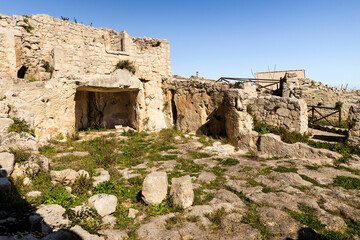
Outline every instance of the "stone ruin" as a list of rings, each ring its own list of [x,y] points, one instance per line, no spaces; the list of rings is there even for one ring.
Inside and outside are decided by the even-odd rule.
[[[54,18],[47,15],[11,16],[0,15],[0,110],[0,148],[2,164],[0,171],[0,191],[10,192],[11,183],[7,179],[10,167],[14,177],[26,171],[33,171],[33,165],[16,165],[13,154],[7,153],[11,148],[27,150],[37,154],[39,144],[44,144],[62,134],[66,136],[78,130],[97,129],[129,129],[153,131],[174,127],[183,132],[202,134],[226,139],[231,145],[231,151],[239,154],[254,153],[265,159],[282,156],[302,159],[306,163],[311,160],[322,163],[341,158],[340,154],[324,149],[316,149],[302,143],[289,144],[282,142],[279,136],[272,134],[259,135],[254,129],[254,120],[267,123],[270,127],[282,127],[291,132],[308,133],[308,105],[315,105],[319,102],[325,102],[333,106],[338,100],[344,103],[343,119],[347,118],[354,124],[348,135],[349,144],[358,145],[360,140],[360,92],[328,87],[292,72],[286,72],[281,81],[281,88],[277,95],[262,90],[252,83],[229,83],[194,77],[186,78],[171,74],[170,47],[168,40],[130,37],[125,31],[119,32],[104,28],[96,28]],[[143,200],[149,204],[160,204],[166,196],[168,188],[167,176],[165,172],[150,173],[144,181],[142,191]],[[191,176],[185,176],[174,180],[170,190],[174,202],[185,208],[190,207],[194,200]],[[302,193],[296,198],[284,192],[276,192],[271,199],[257,186],[254,192],[247,193],[246,197],[256,202],[259,195],[263,200],[278,202],[295,211],[293,203],[308,203],[309,196]],[[113,218],[112,213],[116,210],[117,200],[115,196],[99,193],[88,200],[89,207],[95,207],[102,217]],[[63,219],[64,209],[53,204],[41,208],[38,213],[42,213],[56,222],[57,226],[68,223]],[[52,181],[59,182],[71,177],[72,181],[85,172],[69,169],[50,172]],[[7,132],[14,119],[25,120],[34,131],[35,137],[26,133]],[[299,195],[299,189],[291,188],[288,182],[305,182],[306,186],[311,185],[292,172],[287,172],[286,182],[278,172],[271,176],[281,179],[280,183]],[[228,206],[230,200],[238,198],[234,193],[221,189],[212,203]],[[228,179],[226,186],[236,192],[246,191],[237,183],[245,181]],[[203,171],[196,181],[203,183],[217,179],[213,173]],[[99,175],[94,182],[110,180],[110,174],[101,168],[95,170]],[[83,239],[104,239],[88,233],[77,226],[70,230],[88,237]],[[49,171],[49,161],[46,157],[37,155],[41,159],[35,165]],[[330,174],[318,178],[328,184],[334,171],[340,176],[339,170],[324,169]],[[345,213],[354,213],[353,208],[345,205]],[[127,64],[129,68],[117,69],[120,64]],[[238,167],[233,170],[241,175],[242,170]],[[145,227],[143,231],[145,236],[150,232]],[[137,210],[133,209],[131,215],[136,216]],[[23,184],[31,181],[26,176]],[[261,163],[251,162],[259,168]],[[287,214],[273,208],[276,213]],[[101,201],[101,209],[95,206]],[[258,236],[256,231],[251,240]],[[345,198],[351,195],[339,194]],[[211,163],[215,159],[206,159]],[[152,222],[149,228],[153,230]]]
[[[37,142],[44,142],[53,138],[60,133],[64,135],[74,130],[130,127],[140,131],[145,129],[152,131],[175,126],[181,131],[201,133],[216,136],[225,136],[234,144],[242,148],[256,148],[257,138],[252,129],[252,117],[276,127],[282,126],[291,131],[307,133],[307,104],[313,104],[317,101],[332,102],[341,99],[347,108],[356,102],[360,94],[336,91],[328,88],[307,86],[311,80],[298,78],[295,73],[287,73],[285,82],[282,87],[282,97],[261,93],[251,84],[239,84],[218,82],[195,77],[188,79],[171,75],[170,54],[169,42],[165,40],[146,38],[133,38],[124,31],[120,32],[104,28],[96,28],[54,18],[47,15],[11,16],[0,15],[0,55],[2,59],[0,66],[1,81],[0,86],[1,105],[2,113],[25,120],[35,131]],[[117,64],[122,61],[128,61],[134,65],[135,73],[122,69],[115,70]],[[347,117],[348,109],[343,114]],[[251,107],[252,114],[247,111]]]

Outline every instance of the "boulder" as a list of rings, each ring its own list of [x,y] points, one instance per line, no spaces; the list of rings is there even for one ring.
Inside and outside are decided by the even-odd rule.
[[[29,157],[29,161],[33,162],[38,163],[41,168],[46,171],[50,170],[49,169],[50,164],[50,160],[46,157],[40,154],[33,154]]]
[[[50,175],[52,180],[57,182],[61,182],[65,181],[66,184],[69,184],[75,182],[76,178],[80,177],[81,176],[86,176],[87,178],[90,176],[89,173],[84,170],[79,170],[78,172],[72,169],[63,169],[65,170],[57,171],[50,171]]]
[[[159,204],[166,198],[168,185],[168,181],[166,172],[154,172],[147,175],[144,180],[142,188],[142,198],[144,202],[150,205]]]
[[[40,196],[41,196],[41,192],[39,191],[30,191],[32,192],[28,192],[25,196],[31,198],[36,198]]]
[[[0,118],[0,132],[8,132],[8,130],[10,126],[14,121],[12,119],[8,118]]]
[[[15,162],[15,159],[13,154],[7,152],[4,152],[0,153],[0,168],[4,170],[4,173],[7,175],[4,177],[9,176],[10,176],[13,170]]]
[[[107,194],[97,194],[88,199],[88,204],[89,206],[94,208],[98,213],[100,215],[103,217],[107,215],[109,215],[115,212],[117,204],[117,200],[116,196]]]
[[[140,212],[138,210],[131,208],[129,208],[129,212],[128,217],[131,218],[135,218],[137,213]]]
[[[101,237],[97,235],[93,234],[91,234],[83,229],[78,225],[75,226],[70,229],[70,230],[77,234],[82,240],[104,240],[104,237]]]
[[[1,177],[0,180],[0,193],[3,194],[9,194],[11,190],[11,184],[9,180],[7,180],[9,179],[5,177]]]
[[[43,222],[50,227],[56,230],[60,228],[69,224],[69,220],[63,217],[64,214],[66,210],[62,207],[60,205],[54,204],[50,204],[52,205],[43,205],[35,212],[43,218]]]
[[[172,200],[175,206],[177,206],[185,209],[191,206],[194,200],[194,195],[193,188],[191,180],[191,177],[187,175],[187,176],[182,177],[178,178],[173,178],[170,193],[171,197],[172,195]]]
[[[116,217],[115,217],[111,215],[106,215],[108,216],[104,216],[102,219],[102,223],[103,225],[107,225],[112,228],[115,226],[117,220]]]
[[[126,232],[125,231],[121,231],[113,229],[103,229],[98,232],[106,237],[105,238],[105,239],[112,240],[119,240],[128,239],[128,236]]]
[[[9,151],[10,148],[14,149],[18,149],[37,152],[38,148],[38,147],[34,136],[33,136],[28,133],[22,132],[23,133],[9,132],[7,133],[0,133],[0,152]]]

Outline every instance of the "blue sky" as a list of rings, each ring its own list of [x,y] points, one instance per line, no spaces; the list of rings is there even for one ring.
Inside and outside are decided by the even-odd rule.
[[[198,72],[201,77],[216,79],[223,76],[234,77],[252,77],[252,72],[272,70],[306,69],[306,76],[332,86],[339,86],[348,84],[350,88],[360,88],[360,74],[357,73],[360,68],[360,0],[224,0],[220,1],[208,0],[191,0],[174,1],[169,0],[135,1],[127,0],[123,1],[107,0],[100,1],[90,0],[85,1],[67,0],[56,1],[50,0],[0,0],[0,13],[8,15],[27,15],[43,13],[56,17],[69,17],[71,21],[75,16],[78,21],[90,26],[111,28],[119,31],[126,30],[132,37],[144,37],[164,38],[170,41],[172,66],[172,73],[188,77]]]

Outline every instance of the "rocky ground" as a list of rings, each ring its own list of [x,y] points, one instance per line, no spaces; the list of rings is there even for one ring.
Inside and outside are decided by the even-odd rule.
[[[332,160],[326,159],[296,159],[280,156],[263,160],[253,153],[242,152],[228,143],[203,136],[184,134],[171,129],[166,129],[156,133],[116,132],[82,132],[79,140],[62,140],[62,136],[39,149],[41,155],[22,151],[1,154],[1,165],[7,164],[7,170],[10,174],[11,190],[4,188],[0,216],[0,234],[6,236],[1,239],[64,239],[252,239],[359,239],[360,231],[360,158],[354,155],[349,159]]]

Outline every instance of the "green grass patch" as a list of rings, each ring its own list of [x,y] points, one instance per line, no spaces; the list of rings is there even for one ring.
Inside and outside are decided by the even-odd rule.
[[[238,164],[239,162],[239,160],[232,158],[228,158],[222,162],[220,162],[224,165],[229,166],[233,166]]]
[[[57,151],[54,146],[53,146],[49,144],[45,145],[42,146],[38,148],[39,152],[39,153],[48,157],[50,157],[56,154],[57,152]]]
[[[188,173],[193,173],[200,172],[203,168],[203,166],[195,163],[193,162],[195,161],[191,160],[182,159],[180,162],[180,164],[175,166],[176,171],[177,170],[181,170]]]
[[[201,135],[199,139],[199,142],[203,144],[203,147],[212,146],[214,142],[214,140],[211,136]]]
[[[193,150],[195,151],[190,151],[188,152],[190,156],[194,159],[198,159],[211,157],[211,155],[210,154],[197,151]]]
[[[262,238],[260,239],[270,239],[274,236],[273,235],[260,221],[260,214],[258,213],[254,210],[249,210],[248,212],[247,210],[245,217],[244,215],[241,221],[243,223],[251,225],[253,228],[257,229],[261,232]]]
[[[297,173],[297,168],[289,168],[282,166],[278,166],[278,167],[274,169],[274,171],[278,172],[287,173],[285,172],[290,172]]]
[[[311,183],[315,186],[324,187],[324,186],[319,183],[315,180],[305,175],[301,174],[299,174],[301,178]]]
[[[360,189],[360,179],[356,178],[349,177],[343,176],[338,176],[334,179],[333,186],[340,186],[346,189]]]
[[[314,216],[315,209],[308,206],[302,205],[301,205],[297,208],[299,208],[300,212],[290,211],[289,212],[292,217],[301,223],[315,230],[320,230],[324,228],[326,226],[325,225],[321,223],[315,215]]]
[[[317,165],[305,165],[306,168],[310,170],[317,170],[323,166]]]
[[[271,167],[266,167],[268,168],[259,169],[257,173],[257,175],[268,175],[272,172],[273,168]]]

